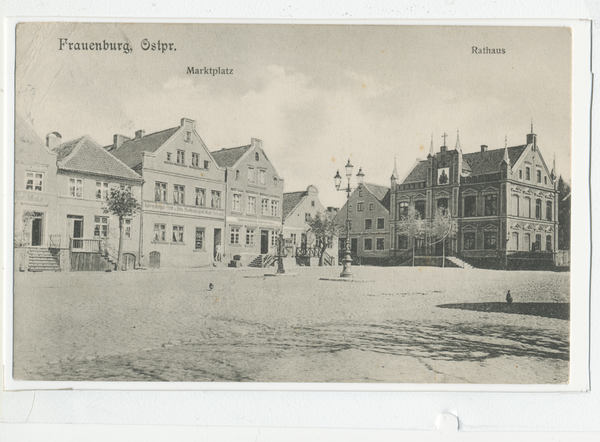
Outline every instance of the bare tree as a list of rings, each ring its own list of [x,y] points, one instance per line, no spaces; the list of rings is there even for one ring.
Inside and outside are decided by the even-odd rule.
[[[439,207],[435,213],[432,221],[427,225],[428,234],[433,241],[428,244],[433,245],[442,242],[442,252],[443,254],[442,267],[445,267],[445,257],[446,253],[445,249],[446,239],[454,236],[458,229],[457,220],[452,217],[449,210],[443,207]]]
[[[333,214],[317,212],[315,217],[309,216],[305,223],[309,225],[309,232],[315,237],[316,247],[318,248],[319,256],[319,266],[323,266],[323,259],[327,248],[332,246],[334,238],[339,236],[342,229],[334,220]]]
[[[421,218],[421,213],[411,206],[409,207],[407,212],[400,212],[400,221],[397,225],[397,232],[400,234],[412,239],[412,264],[414,267],[415,245],[415,239],[424,237],[426,233],[426,224],[425,220]]]
[[[119,235],[118,256],[116,270],[120,272],[122,259],[123,239],[124,219],[132,216],[139,211],[141,207],[136,198],[132,195],[131,191],[117,188],[112,188],[103,208],[104,213],[115,215],[119,221]]]

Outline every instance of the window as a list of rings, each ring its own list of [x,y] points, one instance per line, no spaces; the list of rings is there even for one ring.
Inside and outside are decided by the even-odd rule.
[[[253,229],[246,229],[246,245],[254,245],[255,243],[255,239],[254,241],[255,235],[255,230]]]
[[[547,252],[551,252],[552,250],[552,237],[551,235],[547,235],[546,238],[546,250]]]
[[[232,210],[237,212],[241,212],[241,194],[233,194],[232,206]]]
[[[437,209],[441,209],[445,212],[447,211],[448,207],[448,198],[441,198],[437,199]]]
[[[523,177],[523,175],[522,170],[519,170],[519,179],[522,179]]]
[[[546,204],[546,218],[548,221],[552,221],[553,216],[552,215],[552,201],[547,201]]]
[[[541,219],[542,215],[542,203],[541,199],[536,199],[536,203],[535,216],[536,219]]]
[[[277,240],[278,236],[276,232],[272,231],[274,232],[271,232],[271,243],[270,243],[272,247],[276,247],[277,245]]]
[[[372,219],[365,219],[365,230],[373,229],[372,228]]]
[[[532,251],[541,251],[541,235],[537,234],[535,237],[535,241],[533,245]]]
[[[548,177],[544,176],[544,184],[547,185],[547,178]]]
[[[256,213],[256,197],[254,196],[248,196],[247,199],[247,213],[254,214]]]
[[[177,150],[177,161],[176,159],[177,164],[185,164],[185,151],[181,150]]]
[[[26,190],[43,191],[43,173],[35,172],[26,172]]]
[[[240,179],[240,172],[241,171],[237,170],[235,172],[235,179],[238,180]]]
[[[191,136],[191,131],[186,131],[185,134],[184,141],[190,143],[192,141]]]
[[[183,205],[185,202],[185,187],[182,185],[174,185],[173,188],[173,204],[178,204]]]
[[[121,184],[120,186],[120,190],[123,191],[125,191],[131,193],[132,191],[132,186],[130,185],[125,185]]]
[[[259,161],[260,157],[259,158],[259,154],[257,151],[255,154],[255,161]]]
[[[536,172],[537,178],[537,183],[541,183],[542,179],[542,175],[541,170],[537,170]]]
[[[204,160],[203,163],[203,167],[205,170],[209,170],[210,162],[208,160]]]
[[[174,225],[173,227],[173,231],[172,242],[175,243],[183,243],[184,231],[184,227],[182,226],[178,226]]]
[[[197,153],[192,153],[192,166],[197,167],[199,167],[199,154]]]
[[[528,182],[529,181],[531,180],[530,173],[530,169],[531,168],[527,167],[525,169],[525,178]]]
[[[498,214],[497,201],[497,195],[495,194],[491,194],[489,195],[485,195],[485,199],[484,200],[485,205],[484,209],[485,211],[485,216],[491,216],[496,215]]]
[[[518,251],[519,249],[519,233],[515,232],[513,232],[512,235],[512,240],[511,249],[514,250]]]
[[[370,203],[369,206],[369,211],[373,211],[374,207],[373,203]]]
[[[359,188],[358,195],[360,197],[362,197],[363,196],[362,191],[362,187],[360,190]]]
[[[384,218],[377,218],[377,229],[384,229],[385,222]]]
[[[408,249],[408,236],[406,235],[399,235],[398,238],[398,249]]]
[[[266,171],[264,170],[259,170],[259,184],[263,184],[262,185],[266,184]]]
[[[527,234],[524,234],[524,250],[526,251],[530,251],[531,249],[531,237],[529,233],[525,233]]]
[[[424,219],[425,217],[425,208],[426,206],[425,201],[416,201],[415,204],[415,210],[419,215],[420,219]]]
[[[196,227],[195,234],[195,246],[194,246],[196,250],[203,250],[204,248],[205,229],[204,228]]]
[[[166,225],[164,224],[154,224],[154,241],[157,242],[165,242],[166,240]]]
[[[109,183],[107,182],[98,182],[97,180],[96,185],[96,192],[95,194],[97,199],[107,200],[108,196],[108,189]]]
[[[221,192],[219,191],[212,190],[211,193],[211,208],[220,209],[221,207]]]
[[[357,205],[357,211],[364,211],[364,203],[362,202],[358,202]]]
[[[155,184],[155,201],[160,202],[166,202],[167,198],[167,183],[157,182]]]
[[[296,245],[297,235],[294,233],[292,233],[291,236],[291,240],[293,245]]]
[[[475,248],[475,244],[476,236],[475,232],[465,232],[463,235],[463,246],[464,250],[474,250]]]
[[[273,179],[273,183],[274,187],[277,187],[278,185],[278,180],[275,176]]]
[[[348,204],[348,211],[351,212],[352,212],[353,206],[352,204]]]
[[[497,248],[497,233],[495,232],[484,232],[484,249],[489,250],[493,250]]]
[[[469,196],[464,197],[464,204],[463,211],[464,217],[475,217],[476,215],[476,205],[477,197],[473,195]]]
[[[525,197],[524,200],[524,216],[530,218],[531,218],[531,200],[529,197]]]
[[[255,183],[255,169],[252,167],[248,167],[247,174],[248,181],[253,183],[254,181]]]
[[[512,195],[513,215],[516,216],[520,216],[520,199],[518,195]]]
[[[231,228],[231,232],[230,243],[233,244],[239,244],[239,235],[240,229],[238,228]]]
[[[261,214],[264,215],[268,215],[269,205],[269,200],[264,198],[263,197],[261,204]]]
[[[108,217],[100,216],[95,216],[94,219],[95,224],[94,227],[94,237],[101,237],[106,238],[108,235]]]
[[[399,204],[398,202],[397,220],[406,220],[408,217],[408,211],[409,207],[408,202],[400,202]]]
[[[70,180],[69,178],[69,195],[73,197],[81,198],[83,193],[83,180],[81,179],[75,179],[71,178]]]
[[[167,161],[170,162],[171,162],[171,153],[169,152],[166,153]]]
[[[364,249],[365,251],[369,251],[372,250],[372,239],[370,238],[365,238],[364,241]]]
[[[124,238],[127,239],[131,239],[131,232],[132,220],[130,219],[125,219],[123,220],[124,224]]]
[[[309,221],[311,217],[310,213],[305,213],[305,222],[308,222]]]
[[[384,238],[377,238],[376,241],[376,249],[379,250],[384,250]]]
[[[271,200],[271,216],[278,216],[278,201],[276,200]]]
[[[313,200],[311,200],[311,207],[315,207],[315,201]]]
[[[202,188],[195,188],[195,193],[194,204],[197,206],[205,206],[206,204],[206,190]]]

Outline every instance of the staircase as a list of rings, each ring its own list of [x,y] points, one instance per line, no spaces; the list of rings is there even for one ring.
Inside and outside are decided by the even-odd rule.
[[[457,257],[453,256],[446,256],[446,259],[455,265],[460,268],[469,269],[473,269],[474,267]]]
[[[277,259],[275,255],[267,254],[265,255],[259,255],[255,258],[247,265],[248,267],[261,268],[268,267],[272,265],[273,265],[276,260]]]
[[[261,268],[263,267],[263,260],[262,255],[258,255],[257,257],[248,264],[248,267]]]
[[[33,272],[52,271],[61,271],[59,264],[57,260],[47,248],[30,248],[28,252],[29,254],[29,271]]]

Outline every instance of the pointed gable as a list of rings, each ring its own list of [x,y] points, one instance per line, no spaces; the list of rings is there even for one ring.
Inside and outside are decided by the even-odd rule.
[[[285,193],[283,195],[283,218],[284,220],[288,218],[300,204],[308,195],[308,191],[304,190],[306,191],[301,191]]]
[[[243,156],[252,146],[251,145],[242,146],[231,148],[224,148],[218,151],[211,152],[211,154],[214,159],[220,167],[233,167]]]
[[[98,175],[137,181],[141,181],[141,177],[130,168],[86,135],[77,139],[63,143],[54,149],[57,154],[57,167],[61,170]]]
[[[363,183],[363,187],[369,191],[389,212],[390,204],[390,189],[387,187],[374,184],[370,183]]]
[[[140,166],[142,162],[143,152],[155,152],[171,138],[181,127],[174,127],[168,129],[143,136],[143,137],[125,140],[119,148],[111,152],[114,156],[132,169]]]

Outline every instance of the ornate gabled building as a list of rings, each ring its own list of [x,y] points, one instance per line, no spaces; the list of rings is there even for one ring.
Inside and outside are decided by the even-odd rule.
[[[536,134],[528,133],[526,144],[490,150],[483,144],[479,152],[462,154],[458,133],[455,149],[450,150],[444,145],[435,153],[432,140],[428,159],[417,161],[401,181],[395,173],[391,176],[391,208],[390,213],[393,255],[400,261],[413,255],[413,248],[416,255],[441,256],[443,244],[445,254],[457,256],[476,266],[498,268],[540,268],[552,266],[553,253],[557,250],[558,201],[554,168],[550,171],[538,147]],[[431,222],[440,207],[456,221],[457,229],[442,242],[421,236],[408,237],[402,227],[403,220],[412,210],[427,222]]]

